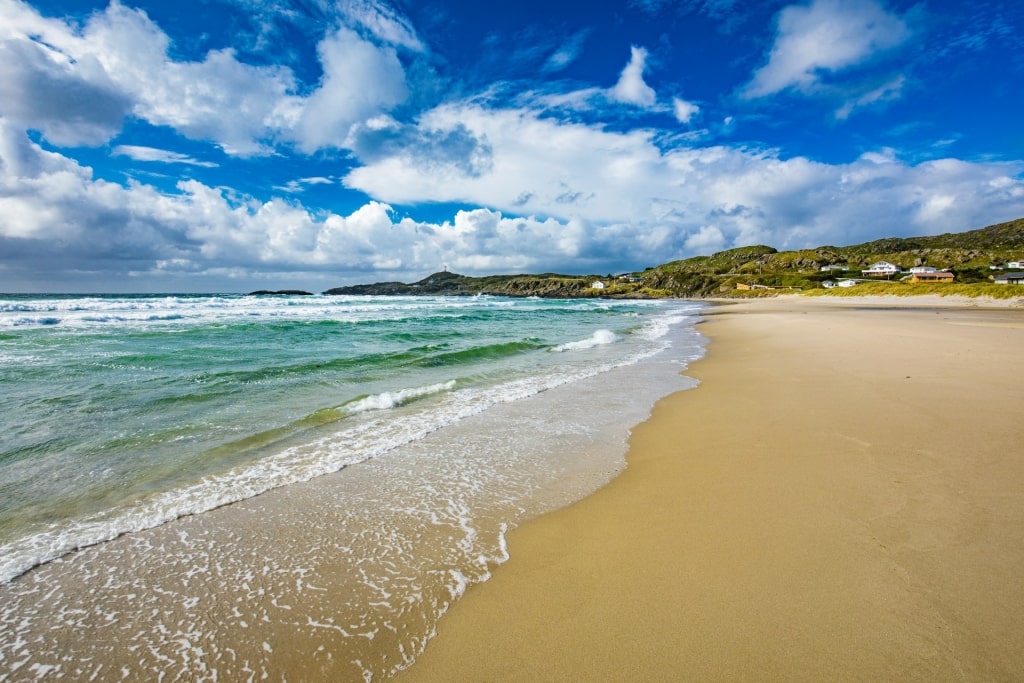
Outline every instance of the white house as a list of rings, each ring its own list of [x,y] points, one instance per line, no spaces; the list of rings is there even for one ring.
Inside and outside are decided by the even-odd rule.
[[[830,265],[820,266],[820,272],[843,271],[849,270],[847,264],[828,264]]]
[[[1012,261],[1006,264],[1006,268],[1017,269],[1024,269],[1024,261]]]
[[[900,267],[887,261],[880,261],[873,264],[867,269],[861,271],[864,276],[889,276],[900,273],[901,271]]]
[[[603,290],[606,286],[604,282],[600,281],[595,281],[591,284],[591,288],[596,289]]]
[[[857,283],[857,281],[850,279],[841,280],[835,284],[836,286],[846,288],[855,286]]]

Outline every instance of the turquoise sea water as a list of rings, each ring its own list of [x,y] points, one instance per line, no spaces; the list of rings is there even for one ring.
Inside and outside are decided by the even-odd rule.
[[[210,643],[229,642],[242,627],[226,628],[232,607],[205,636],[192,627],[193,651],[186,657],[161,625],[133,649],[51,653],[31,634],[46,628],[55,610],[97,613],[107,609],[91,601],[169,594],[155,567],[169,565],[166,535],[174,533],[173,563],[186,573],[227,547],[303,567],[303,576],[316,576],[325,561],[361,568],[339,591],[359,593],[352,585],[379,587],[388,575],[386,594],[353,599],[344,633],[395,631],[393,647],[371,636],[372,652],[356,660],[363,679],[383,676],[411,663],[450,601],[504,558],[504,531],[524,519],[587,494],[621,469],[626,437],[659,397],[688,385],[679,372],[703,350],[694,326],[700,307],[692,302],[510,299],[490,297],[0,296],[0,586],[1,591],[0,672],[67,671],[109,658],[111,666],[210,680],[239,673]],[[202,534],[223,534],[255,505],[281,516],[264,549],[255,536],[203,545]],[[225,560],[217,576],[180,599],[186,602],[242,586],[251,568]],[[274,534],[308,515],[303,531],[338,515],[313,541]],[[245,666],[277,673],[265,640]],[[67,638],[80,644],[99,626],[82,617]],[[419,605],[414,625],[386,628],[413,603]],[[381,555],[404,566],[364,568]],[[33,598],[40,584],[52,589],[46,606]],[[103,576],[104,597],[83,589]],[[115,565],[125,584],[113,583],[104,565]],[[286,587],[301,602],[307,581]],[[164,538],[160,558],[147,557],[157,538]],[[421,576],[437,574],[437,585],[426,591]],[[441,528],[457,530],[412,547]],[[335,549],[329,561],[322,558],[328,536]],[[322,503],[307,509],[311,495]]]

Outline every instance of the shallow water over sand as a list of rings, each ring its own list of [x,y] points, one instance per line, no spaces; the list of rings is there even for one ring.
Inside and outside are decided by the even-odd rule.
[[[599,334],[577,330],[546,354],[591,354],[591,360],[537,386],[539,372],[502,375],[498,392],[477,386],[443,391],[363,416],[362,432],[368,440],[404,420],[421,425],[420,434],[359,463],[151,528],[127,534],[48,563],[0,587],[0,680],[31,680],[40,675],[71,680],[161,679],[165,680],[380,679],[410,664],[433,632],[437,620],[469,583],[485,580],[495,565],[505,560],[504,531],[525,519],[580,498],[608,481],[622,467],[628,429],[644,419],[656,398],[692,384],[678,373],[703,350],[693,324],[692,309],[653,311],[664,322],[647,350],[617,347],[629,329],[652,329],[636,319],[601,343],[592,342]],[[291,463],[324,451],[360,448],[359,433],[330,423],[315,430],[313,439],[288,441]]]

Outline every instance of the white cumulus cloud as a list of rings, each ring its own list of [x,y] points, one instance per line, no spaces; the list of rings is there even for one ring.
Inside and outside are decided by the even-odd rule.
[[[341,28],[318,44],[318,49],[324,73],[318,89],[303,103],[294,135],[301,149],[308,152],[327,147],[343,147],[353,125],[372,118],[380,112],[400,103],[408,95],[403,69],[394,50],[389,48],[382,49],[362,39],[350,29]]]
[[[1021,164],[977,163],[950,160],[911,164],[899,160],[891,151],[869,153],[847,164],[828,164],[801,157],[781,158],[777,153],[721,146],[686,146],[661,149],[650,131],[616,132],[577,123],[561,123],[526,109],[488,109],[472,102],[439,107],[424,115],[419,125],[435,134],[461,126],[474,138],[487,140],[491,164],[472,176],[455,165],[442,168],[397,150],[368,161],[344,178],[344,183],[389,203],[411,205],[427,201],[450,201],[490,207],[510,215],[548,216],[564,221],[579,220],[593,226],[628,225],[654,233],[664,230],[673,236],[659,245],[683,252],[689,237],[705,229],[689,246],[711,241],[705,226],[716,226],[725,246],[763,241],[779,248],[851,243],[881,234],[925,234],[965,229],[1013,217],[1023,212]],[[943,216],[922,208],[931,195],[954,197]],[[999,178],[1005,185],[992,185]]]
[[[117,134],[132,106],[129,94],[112,78],[102,61],[82,48],[83,44],[61,21],[44,19],[25,4],[14,0],[0,0],[0,115],[26,129],[38,130],[54,143],[63,145],[102,144]]]
[[[307,98],[299,95],[300,86],[289,67],[246,64],[232,49],[211,50],[198,61],[179,61],[170,56],[170,39],[143,11],[112,2],[105,10],[92,14],[83,26],[45,18],[20,0],[0,0],[0,115],[26,129],[38,130],[56,145],[101,144],[119,133],[127,114],[157,126],[168,126],[189,139],[214,142],[230,155],[245,156],[270,154],[279,143],[296,143],[305,153],[325,148],[343,148],[351,125],[385,112],[406,98],[405,74],[393,46],[375,44],[349,28],[338,28],[323,38],[317,46],[323,77]],[[348,15],[374,38],[407,48],[423,48],[407,23],[375,2],[352,2],[346,4]]]
[[[781,10],[777,22],[777,33],[766,64],[757,70],[752,79],[741,91],[741,95],[748,98],[764,97],[787,89],[808,93],[820,86],[828,75],[836,74],[869,60],[878,54],[899,46],[910,37],[911,31],[903,18],[889,12],[876,0],[814,0],[808,5],[793,5]]]
[[[283,67],[249,65],[239,61],[231,49],[210,51],[202,61],[175,61],[169,55],[170,40],[144,12],[112,3],[104,13],[92,16],[84,29],[84,48],[94,53],[121,88],[133,96],[135,115],[155,125],[165,125],[192,139],[213,141],[228,153],[242,156],[269,153],[270,142],[279,129],[290,124],[288,112],[296,85],[290,70]]]
[[[694,103],[675,97],[673,100],[673,112],[678,122],[685,124],[689,123],[700,111],[700,107]]]
[[[633,46],[631,50],[631,57],[629,62],[623,70],[617,83],[607,94],[611,100],[640,107],[647,108],[653,107],[656,102],[656,93],[643,79],[648,53],[645,48]]]

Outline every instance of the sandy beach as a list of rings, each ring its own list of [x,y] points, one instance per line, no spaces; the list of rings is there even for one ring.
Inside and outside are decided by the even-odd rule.
[[[664,399],[632,436],[627,470],[610,485],[571,507],[529,522],[509,535],[510,559],[484,584],[472,587],[441,621],[438,634],[414,666],[397,677],[401,681],[839,680],[1011,681],[1024,675],[1020,625],[1024,618],[1024,309],[929,299],[835,301],[786,297],[716,307],[699,329],[710,338],[707,357],[687,370],[702,386]]]

